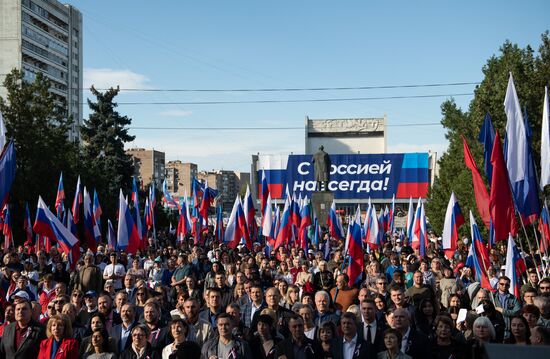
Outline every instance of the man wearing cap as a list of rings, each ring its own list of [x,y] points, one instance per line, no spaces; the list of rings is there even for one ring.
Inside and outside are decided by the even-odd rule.
[[[85,293],[91,291],[99,292],[103,289],[103,284],[102,271],[94,263],[94,258],[92,252],[87,252],[84,258],[84,266],[80,270],[76,278],[75,288],[79,289]]]
[[[89,291],[85,293],[84,298],[85,310],[81,310],[78,315],[80,323],[87,323],[90,317],[94,314],[98,312],[98,306],[97,293],[94,291]]]
[[[117,263],[117,254],[114,252],[112,252],[109,257],[110,257],[111,264],[106,266],[103,272],[103,280],[107,280],[111,279],[115,281],[114,286],[115,292],[123,288],[122,280],[126,274],[126,270],[122,264]]]
[[[46,338],[43,327],[32,321],[32,308],[30,302],[25,300],[17,300],[15,306],[15,322],[8,325],[4,330],[0,343],[0,358],[21,359],[30,359],[38,357],[38,353],[41,341]]]

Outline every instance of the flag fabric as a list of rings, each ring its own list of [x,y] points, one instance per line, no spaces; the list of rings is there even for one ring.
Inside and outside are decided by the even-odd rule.
[[[2,112],[0,110],[0,153],[3,150],[7,141],[6,140],[6,130],[3,118]]]
[[[510,181],[513,187],[515,182],[524,181],[527,169],[527,158],[528,154],[525,125],[519,101],[515,87],[512,73],[510,73],[504,104],[504,107],[507,119],[506,128],[506,132],[508,141],[505,156],[507,160],[507,168]]]
[[[524,126],[526,135],[527,151],[527,160],[525,165],[526,171],[525,176],[523,180],[512,183],[512,193],[513,193],[517,210],[521,216],[524,224],[527,225],[535,222],[538,218],[540,212],[539,189],[536,176],[535,164],[531,148],[532,136],[531,128],[529,124],[527,111],[524,115]]]
[[[489,184],[491,184],[492,178],[492,170],[491,157],[495,136],[495,131],[490,114],[486,113],[484,120],[484,122],[477,140],[483,145],[484,151],[484,163],[485,173],[488,179]]]
[[[193,207],[198,209],[199,207],[199,202],[203,195],[203,186],[201,182],[195,177],[193,177],[192,184]]]
[[[117,245],[117,241],[116,234],[113,227],[112,223],[109,218],[107,223],[108,225],[107,237],[108,247],[108,248],[112,250],[118,250]]]
[[[330,247],[330,238],[326,238],[328,239],[324,242],[324,255],[323,253],[324,258],[326,261],[330,260],[330,252],[331,254]]]
[[[49,210],[41,197],[39,197],[35,222],[33,226],[34,232],[41,236],[53,239],[55,239],[64,253],[68,255],[74,247],[78,245],[78,239],[71,233],[69,229],[65,227],[53,213]]]
[[[320,230],[319,224],[318,223],[318,219],[316,215],[314,215],[313,226],[314,230],[312,238],[312,242],[315,246],[318,250],[319,248],[319,244],[321,235]]]
[[[340,239],[340,240],[344,238],[344,235],[341,221],[340,217],[336,212],[336,205],[334,199],[331,206],[331,207],[329,211],[329,215],[327,219],[329,230],[330,236],[336,239]]]
[[[291,201],[290,196],[287,196],[282,214],[281,215],[280,222],[277,235],[273,249],[277,250],[280,246],[288,244],[289,241],[292,235],[291,211],[290,207],[291,205]]]
[[[78,233],[77,226],[74,222],[72,214],[72,211],[69,209],[67,212],[66,220],[65,224],[67,229],[76,237],[78,238]]]
[[[301,222],[300,227],[298,233],[298,241],[299,245],[304,251],[307,255],[308,249],[308,228],[313,224],[311,216],[311,206],[308,202],[306,196],[305,203],[301,211]]]
[[[174,209],[179,208],[179,204],[174,200],[168,190],[166,180],[164,180],[162,185],[163,193],[163,197],[164,207],[167,208]]]
[[[101,221],[102,209],[100,205],[98,194],[96,189],[94,187],[94,191],[93,210],[93,214],[95,222],[99,229],[101,228]]]
[[[270,195],[268,185],[267,179],[264,170],[262,170],[261,185],[261,205],[260,207],[262,215],[265,211],[267,205],[267,201]]]
[[[156,206],[156,203],[155,192],[152,185],[149,188],[149,192],[148,201],[149,205],[148,210],[146,214],[146,221],[145,221],[148,229],[153,231],[154,236],[156,237],[156,228],[155,230],[156,224],[155,215],[154,211]]]
[[[471,170],[472,174],[472,178],[476,203],[477,208],[481,218],[487,229],[489,229],[491,220],[489,204],[490,202],[490,197],[484,182],[479,172],[478,168],[474,159],[471,153],[466,140],[464,136],[462,136],[463,142],[464,160],[467,167]],[[498,139],[498,136],[494,137]]]
[[[220,204],[217,208],[216,219],[215,238],[219,244],[223,243],[225,230],[224,228],[223,219],[223,214],[222,207]]]
[[[514,295],[518,298],[521,298],[520,293],[520,280],[523,273],[525,273],[526,269],[525,263],[515,243],[514,238],[510,235],[508,238],[505,275],[510,278],[511,284],[510,282],[509,292]]]
[[[10,213],[9,209],[9,205],[10,204],[6,203],[3,209],[2,214],[3,225],[2,226],[2,233],[4,236],[4,253],[8,253],[9,251],[10,246],[13,246],[13,234],[12,230]]]
[[[270,246],[273,247],[274,245],[279,232],[281,219],[281,215],[280,208],[276,205],[275,211],[275,215],[274,215],[270,234],[269,239]]]
[[[57,192],[55,206],[56,212],[59,219],[63,218],[64,212],[64,206],[65,194],[63,182],[63,174],[61,171],[60,175]]]
[[[24,244],[25,246],[29,247],[29,250],[33,245],[33,238],[32,225],[28,203],[26,201],[25,206],[25,216],[24,223],[23,227],[26,235],[26,240]]]
[[[83,192],[84,221],[84,233],[85,241],[89,248],[93,253],[97,253],[96,231],[96,225],[94,220],[92,203],[91,202],[90,196],[85,186]]]
[[[124,197],[121,188],[119,196],[119,202],[117,242],[117,246],[119,250],[123,250],[130,254],[134,255],[140,247],[141,242],[137,227],[134,222],[134,220],[127,203]]]
[[[371,204],[370,199],[369,200],[368,207],[364,225],[365,229],[365,241],[368,245],[371,250],[379,248],[380,244],[379,240],[380,240],[379,234],[380,230],[379,223],[375,206]]]
[[[191,233],[191,228],[192,220],[190,216],[189,210],[189,206],[187,200],[187,194],[185,191],[183,203],[180,209],[180,214],[177,229],[176,231],[177,241],[180,242],[189,234]]]
[[[133,203],[133,210],[131,211],[136,227],[140,242],[139,249],[145,249],[145,243],[143,233],[143,229],[140,215],[139,196],[136,177],[134,175],[133,180],[133,187],[131,196]]]
[[[389,220],[388,218],[389,224],[389,229],[390,233],[393,233],[395,228],[394,220],[395,212],[395,193],[392,197],[392,200],[389,213]]]
[[[245,232],[247,229],[246,221],[239,196],[237,194],[228,222],[225,233],[224,240],[227,244],[229,248],[236,248],[244,237],[247,246],[250,250],[252,248],[252,244],[248,242],[250,242],[250,238],[248,237],[248,233]]]
[[[411,248],[419,250],[419,257],[421,258],[425,257],[426,253],[427,240],[426,221],[424,206],[420,198],[419,198],[415,214],[413,228],[413,236],[411,242]]]
[[[16,172],[16,156],[15,149],[13,141],[10,141],[0,156],[0,209],[7,203],[9,192],[11,188]]]
[[[72,214],[74,223],[76,224],[79,222],[80,218],[80,207],[83,201],[83,195],[81,191],[81,187],[80,176],[78,176],[76,187],[75,194],[73,201],[72,210]]]
[[[542,190],[546,185],[550,184],[550,119],[550,110],[548,96],[548,87],[545,87],[545,94],[542,115],[541,149],[540,151],[541,159],[541,163],[540,186]]]
[[[268,191],[267,195],[266,202],[262,212],[262,232],[263,236],[273,238],[271,235],[272,231],[273,221],[272,203],[270,195]]]
[[[464,217],[462,213],[457,199],[453,191],[450,198],[447,208],[444,222],[444,226],[442,236],[442,244],[444,252],[446,257],[450,259],[454,257],[455,252],[457,249],[457,245],[459,238],[458,230],[464,222]]]
[[[493,173],[490,200],[490,211],[494,233],[494,241],[506,240],[509,233],[516,234],[516,220],[513,199],[508,180],[507,172],[500,143],[500,139],[497,130],[493,147],[491,160],[493,167]]]
[[[360,208],[358,205],[354,219],[352,219],[350,223],[348,253],[350,257],[350,261],[347,270],[349,281],[348,285],[352,286],[361,279],[364,266],[364,257],[362,244],[361,225],[361,219]]]
[[[256,213],[254,205],[254,201],[251,194],[250,189],[248,183],[247,188],[245,194],[243,206],[243,209],[248,227],[252,242],[255,241],[257,237],[257,226],[255,217]]]
[[[548,249],[550,241],[550,216],[547,207],[545,203],[541,211],[540,219],[538,228],[541,234],[540,245],[540,254],[544,254]]]
[[[409,199],[408,213],[407,216],[407,225],[406,223],[407,229],[407,237],[409,241],[409,246],[411,243],[413,226],[414,222],[414,217],[415,213],[413,205],[413,200],[411,196]]]
[[[472,212],[470,210],[470,225],[472,240],[467,258],[465,264],[465,265],[473,270],[476,281],[480,283],[481,287],[493,291],[492,287],[487,276],[486,269],[490,265],[488,253],[486,248],[484,248],[479,230]]]
[[[209,188],[207,182],[206,182],[204,186],[204,188],[202,192],[202,197],[200,205],[199,212],[200,213],[202,218],[208,218],[208,210],[209,208],[212,204],[215,198],[218,194],[218,191],[215,190],[211,188]],[[253,205],[252,208],[254,208]]]

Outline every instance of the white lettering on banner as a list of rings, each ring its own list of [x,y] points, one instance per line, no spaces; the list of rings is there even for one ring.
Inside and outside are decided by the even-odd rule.
[[[348,167],[344,164],[337,166],[337,173],[343,175],[347,174],[346,173],[346,169]]]
[[[337,169],[336,165],[332,164],[331,165],[330,170],[330,174],[335,174],[337,170]]]
[[[377,164],[371,164],[369,167],[369,173],[374,174],[378,174],[379,172],[380,166]]]
[[[380,174],[384,174],[385,173],[390,174],[392,165],[391,166],[391,161],[388,160],[384,160],[383,163],[380,168]]]
[[[356,174],[357,172],[357,165],[353,164],[352,164],[348,165],[347,173],[348,172],[350,174]]]
[[[316,181],[307,181],[305,185],[306,191],[314,191],[316,188]]]
[[[307,167],[311,166],[309,165],[311,164],[307,162],[303,162],[299,164],[297,168],[298,173],[302,175],[307,175],[309,174],[309,170],[305,170],[302,168]]]
[[[368,172],[368,164],[364,165],[358,165],[357,175],[358,174],[367,174]]]
[[[348,191],[349,187],[350,186],[349,181],[341,181],[338,186],[339,190],[342,191]]]
[[[330,181],[328,187],[330,191],[336,191],[337,189],[338,182],[336,181]]]
[[[370,192],[370,181],[368,180],[364,180],[366,181],[360,181],[359,186],[357,190],[357,192]]]
[[[353,180],[350,182],[350,186],[349,190],[352,191],[354,191],[355,184],[359,184],[361,182],[357,180]]]
[[[304,190],[305,185],[305,181],[300,181],[302,182],[295,181],[293,187],[293,192],[303,192]]]
[[[382,189],[383,185],[383,181],[381,180],[373,180],[375,181],[371,181],[371,190],[376,191],[378,191]]]

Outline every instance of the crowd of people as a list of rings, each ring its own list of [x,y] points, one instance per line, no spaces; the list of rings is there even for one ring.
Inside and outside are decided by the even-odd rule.
[[[422,258],[397,236],[389,236],[385,247],[365,253],[364,270],[359,281],[350,284],[343,241],[330,238],[326,232],[322,242],[329,241],[331,250],[326,252],[313,247],[306,249],[286,245],[267,255],[263,244],[256,242],[251,250],[241,245],[232,250],[208,236],[202,244],[190,238],[178,242],[172,233],[160,233],[146,250],[133,255],[99,246],[97,252],[83,252],[76,270],[70,271],[66,256],[55,247],[35,253],[21,247],[4,254],[0,277],[1,327],[0,358],[48,359],[177,358],[230,359],[253,358],[299,359],[328,358],[341,359],[364,358],[397,359],[454,358],[483,358],[485,343],[504,343],[512,345],[550,345],[550,279],[544,262],[527,260],[529,268],[518,298],[509,292],[511,280],[501,273],[506,247],[500,246],[491,249],[491,266],[488,270],[491,288],[482,288],[465,262],[468,248],[462,242],[451,261],[443,255],[437,237],[431,233],[426,255]]]

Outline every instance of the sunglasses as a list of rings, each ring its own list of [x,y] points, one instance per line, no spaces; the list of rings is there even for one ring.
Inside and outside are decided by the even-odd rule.
[[[51,306],[49,305],[48,304],[47,309],[54,309],[54,307],[52,304]]]

